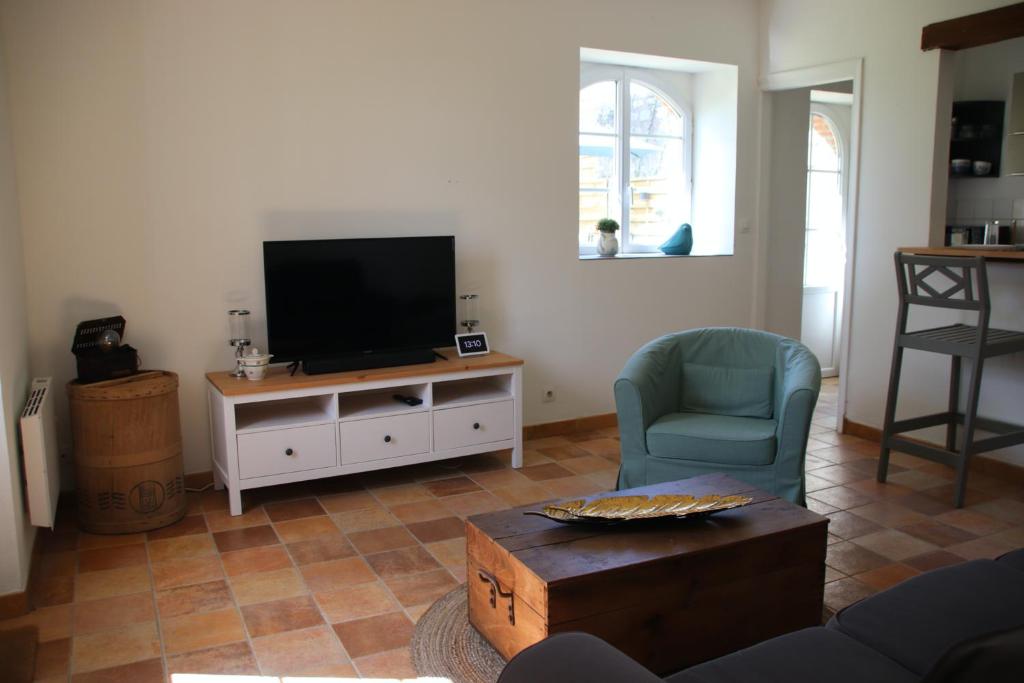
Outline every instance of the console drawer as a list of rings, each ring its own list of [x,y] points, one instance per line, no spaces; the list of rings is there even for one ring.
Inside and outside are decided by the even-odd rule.
[[[342,464],[347,464],[371,461],[429,452],[429,421],[427,412],[414,413],[340,423],[339,427],[341,459]]]
[[[514,408],[512,400],[469,406],[437,410],[433,414],[434,450],[446,450],[473,445],[506,440],[513,438],[514,426]]]
[[[333,424],[282,429],[237,435],[239,477],[245,479],[337,466],[337,455],[335,429]]]

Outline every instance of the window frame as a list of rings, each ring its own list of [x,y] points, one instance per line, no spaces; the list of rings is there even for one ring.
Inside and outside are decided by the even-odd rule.
[[[629,227],[630,200],[630,165],[631,109],[629,99],[629,85],[634,80],[659,96],[679,115],[682,121],[683,171],[687,221],[692,218],[693,192],[693,112],[691,105],[677,86],[653,69],[581,62],[579,90],[577,94],[577,159],[579,135],[595,134],[579,130],[579,92],[591,85],[610,80],[616,85],[616,121],[614,134],[602,134],[615,139],[614,156],[619,180],[611,190],[610,203],[620,211],[617,219],[620,225],[619,238],[621,254],[660,254],[657,245],[637,245],[632,242]],[[577,236],[579,256],[592,256],[597,253],[596,246],[581,245]],[[579,179],[577,175],[577,218],[579,215]],[[675,136],[647,136],[675,139]]]

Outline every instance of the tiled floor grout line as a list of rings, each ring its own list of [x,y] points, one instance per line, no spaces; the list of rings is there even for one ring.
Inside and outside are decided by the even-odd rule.
[[[161,667],[166,680],[169,680],[169,674],[165,640],[163,636],[162,625],[157,597],[157,593],[156,582],[152,567],[153,563],[150,553],[150,540],[147,533],[144,537],[144,544],[146,555],[146,564],[150,585],[150,597],[153,607],[156,630],[160,648]]]
[[[354,659],[350,654],[339,636],[333,627],[334,626],[327,617],[316,597],[315,593],[305,580],[305,576],[302,572],[301,567],[296,561],[288,544],[283,542],[278,533],[278,537],[285,552],[292,564],[294,569],[298,572],[300,579],[305,587],[308,595],[310,599],[316,607],[318,613],[333,637],[338,643],[342,651],[345,655],[349,663],[358,671]],[[347,537],[339,528],[338,532],[351,546],[351,542]],[[319,496],[312,496],[322,508],[324,506],[320,503]],[[328,513],[327,517],[336,528],[338,527]],[[272,520],[270,520],[268,515],[268,519],[272,526],[276,523]],[[275,534],[277,534],[277,530],[275,526]],[[253,649],[255,658],[255,647]],[[312,539],[302,539],[306,541]],[[309,563],[313,565],[318,563]],[[316,627],[307,627],[311,629]],[[260,670],[262,674],[262,666]]]
[[[412,537],[416,544],[424,550],[447,574],[451,578],[455,581],[457,586],[462,584],[452,573],[449,567],[443,563],[440,559],[435,556],[421,539],[408,529],[408,524],[420,522],[413,522],[407,523],[396,517],[400,524],[398,528],[402,528]],[[429,480],[417,480],[416,484],[425,490],[427,495],[431,496],[433,502],[438,503],[447,514],[446,516],[457,517],[464,523],[465,519],[454,514],[443,505],[443,498],[435,495],[425,484],[431,481],[439,481],[439,479],[431,479]],[[399,606],[406,617],[415,626],[418,622],[418,618],[413,618],[408,609],[398,598],[384,578],[378,574],[380,580],[384,587]],[[447,478],[455,478],[462,476],[467,478],[474,482],[474,484],[480,487],[480,491],[489,491],[455,466],[452,469],[452,476]],[[377,503],[390,512],[390,507],[385,504],[376,494],[373,488],[363,487]],[[401,578],[426,574],[438,570],[436,569],[429,569],[421,572],[413,572],[401,575]],[[349,538],[349,541],[364,560],[367,556],[357,549],[355,545]],[[363,672],[357,663],[353,660],[355,666],[361,677],[363,676]],[[426,522],[436,521],[445,517],[441,517],[433,520],[421,520],[421,522]],[[388,650],[373,654],[380,655],[394,650]],[[377,489],[388,488],[393,488],[387,486],[377,487]],[[431,502],[431,499],[424,501],[415,501],[418,502]],[[406,484],[396,484],[393,486],[402,486]],[[405,547],[414,547],[412,546],[402,546]],[[397,648],[398,651],[403,648]],[[450,539],[441,539],[444,540],[452,540]]]
[[[69,630],[68,643],[68,662],[67,679],[69,683],[71,682],[74,670],[74,654],[75,620],[76,610],[78,603],[78,582],[80,559],[80,552],[78,548],[81,541],[80,536],[76,541],[75,546],[75,555],[73,579],[74,585],[72,591],[72,603],[70,611],[71,623]]]
[[[224,553],[217,547],[215,534],[210,528],[209,521],[206,516],[207,510],[202,510],[203,519],[211,536],[221,569],[223,579],[241,623],[243,631],[245,635],[245,640],[256,666],[257,671],[260,675],[264,675],[263,667],[256,654],[256,649],[247,623],[245,619],[232,582],[223,559]],[[276,528],[273,532],[277,535]]]
[[[430,557],[436,561],[441,568],[445,570],[452,579],[459,583],[456,577],[451,572],[446,565],[430,552],[429,548],[426,547],[415,534],[408,529],[408,524],[396,517],[400,523],[400,528],[404,529],[413,539]],[[406,606],[399,600],[397,595],[392,591],[391,587],[383,577],[379,577],[385,588],[399,606],[407,618],[415,625],[418,621],[417,619],[413,619]],[[374,492],[372,488],[365,489],[376,502],[390,512],[390,508],[381,501]],[[440,504],[440,500],[426,487],[422,483],[418,483],[422,488]],[[349,541],[360,555],[365,560],[366,555],[359,551],[355,544],[349,538]],[[430,571],[437,571],[432,569],[405,575],[402,576],[409,576],[413,575],[424,574]],[[451,512],[446,509],[445,509],[446,512]],[[413,546],[404,546],[408,548]],[[376,573],[376,569],[372,571]],[[389,487],[381,487],[385,488]],[[434,520],[426,520],[430,521]]]

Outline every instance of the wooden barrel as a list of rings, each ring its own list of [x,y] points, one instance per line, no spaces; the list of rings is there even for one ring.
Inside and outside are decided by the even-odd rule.
[[[88,384],[68,383],[76,474],[76,494],[80,528],[95,533],[131,533],[159,528],[177,522],[186,513],[177,375],[171,372],[147,371],[128,377]]]

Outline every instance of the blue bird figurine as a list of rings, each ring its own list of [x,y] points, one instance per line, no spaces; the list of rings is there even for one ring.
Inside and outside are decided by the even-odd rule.
[[[659,249],[666,255],[689,255],[693,246],[692,228],[690,224],[684,222],[670,238],[660,245]]]

